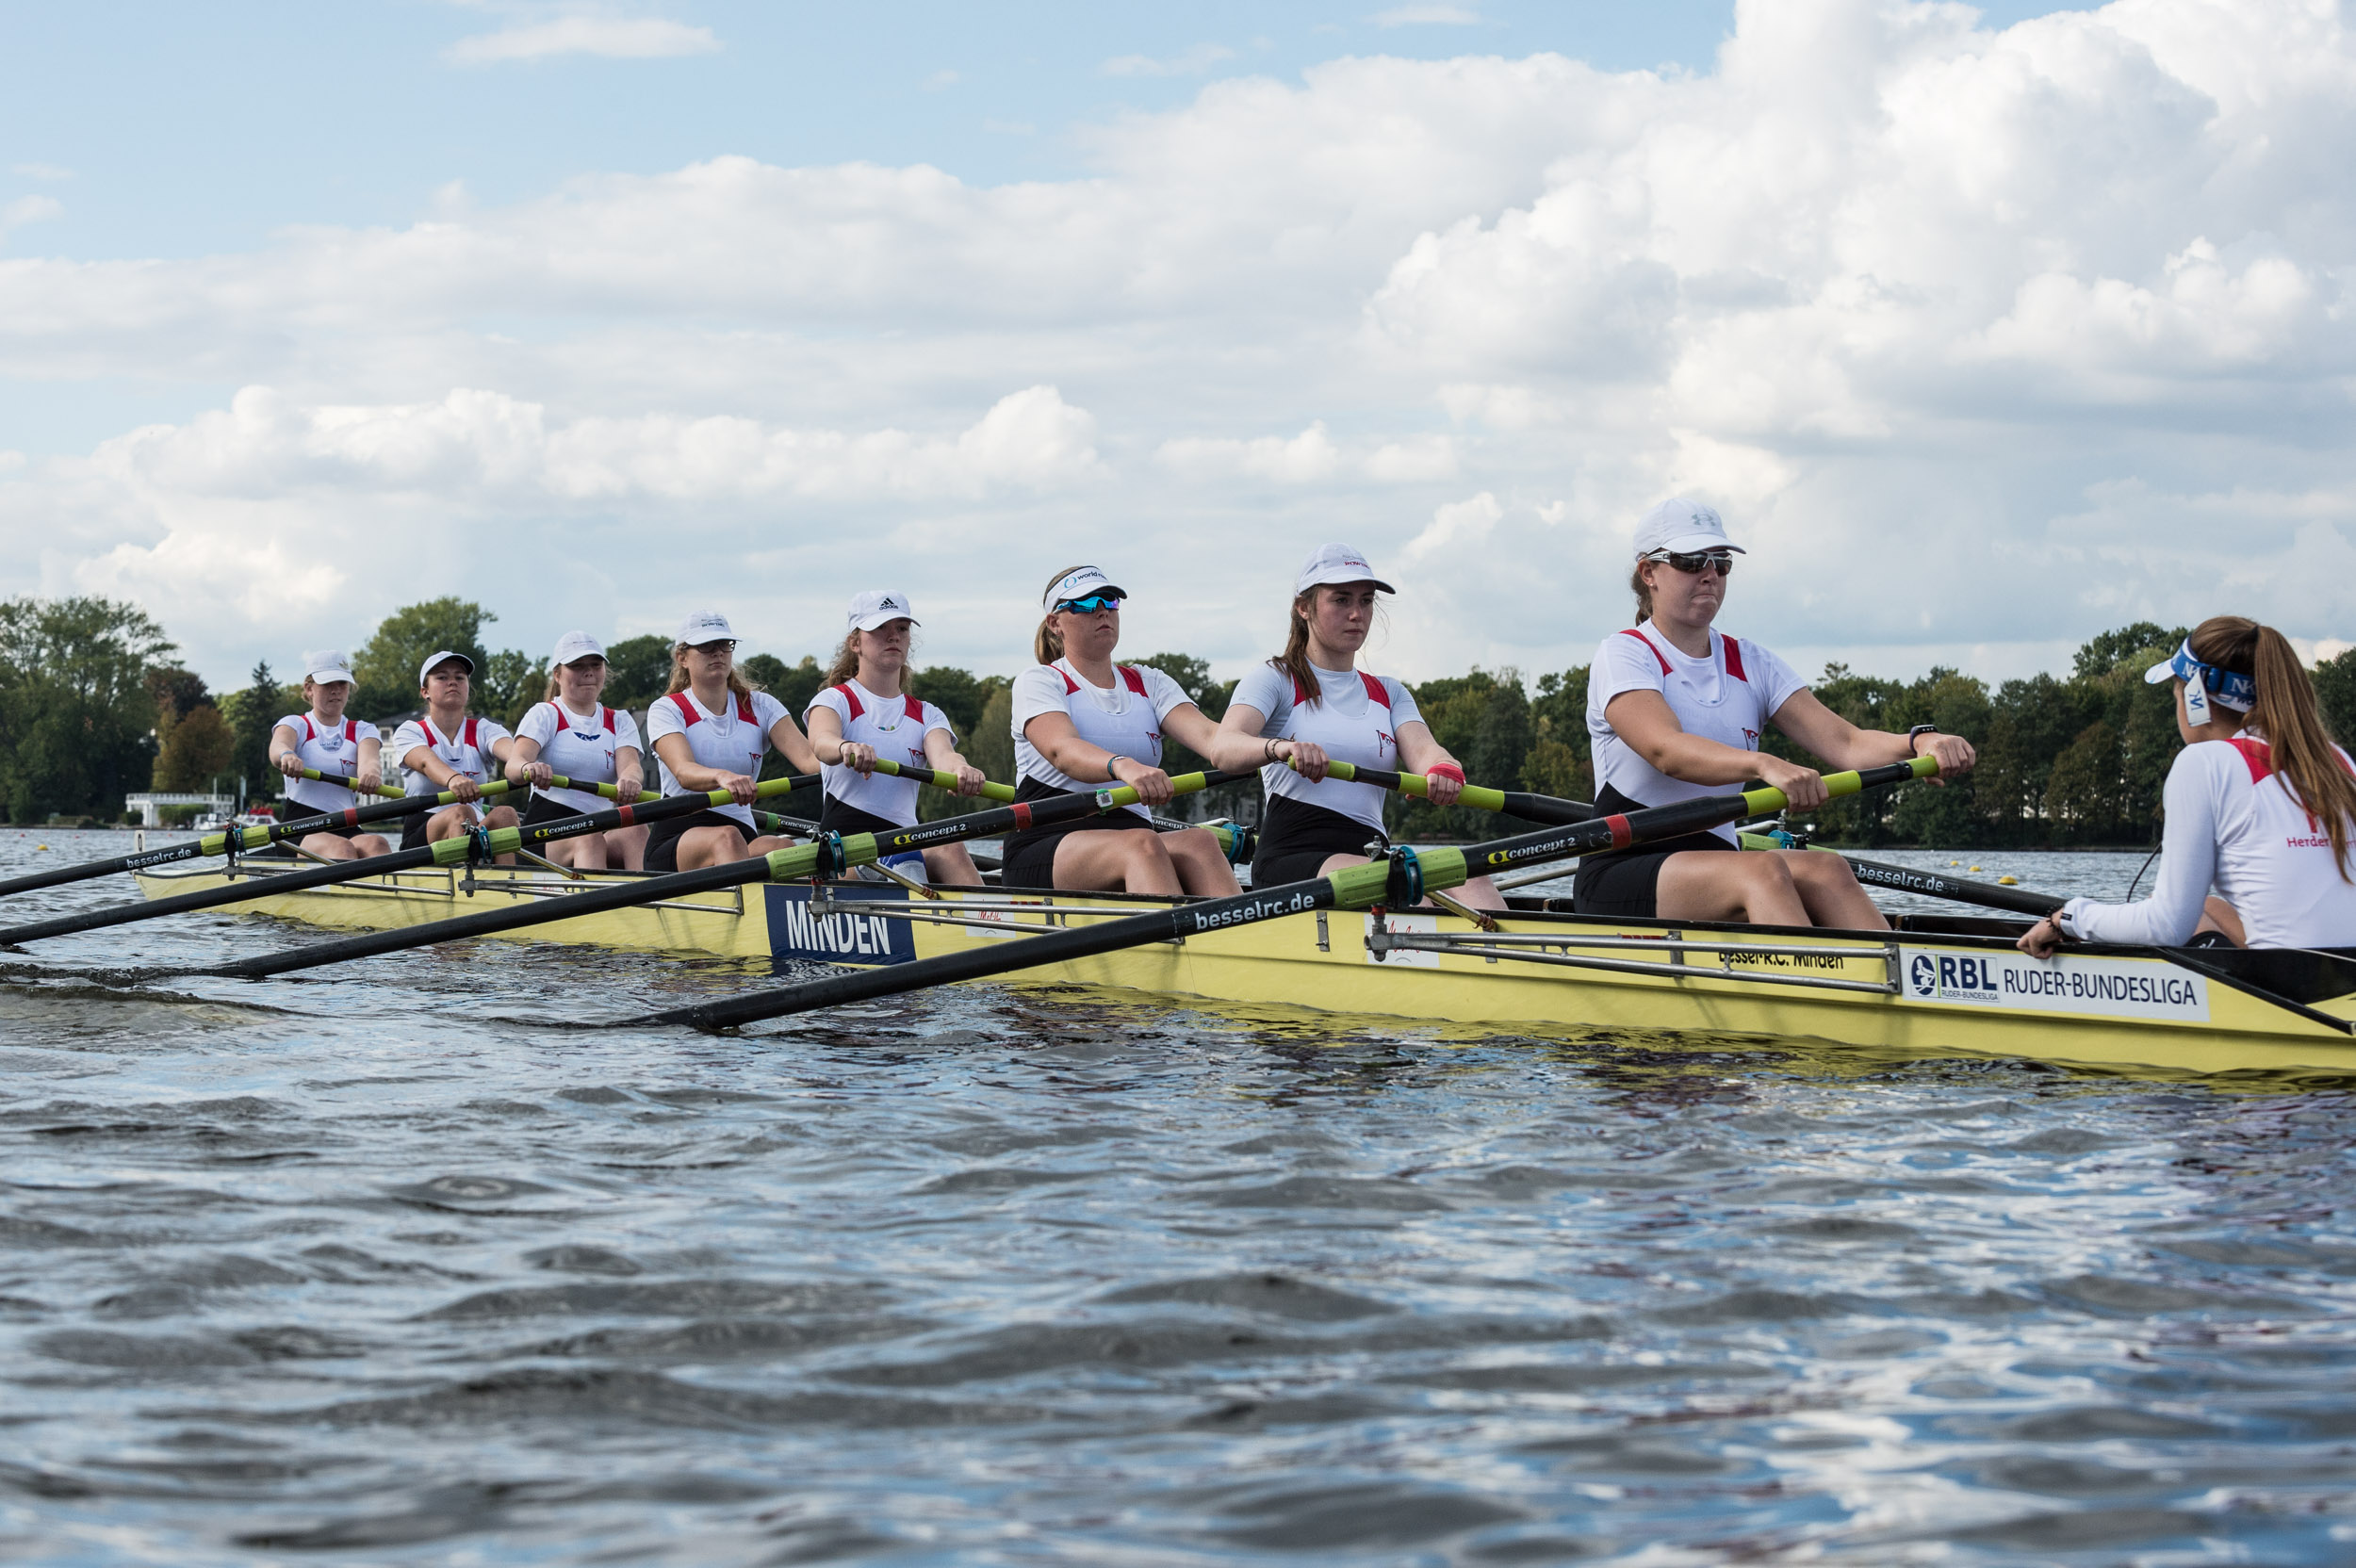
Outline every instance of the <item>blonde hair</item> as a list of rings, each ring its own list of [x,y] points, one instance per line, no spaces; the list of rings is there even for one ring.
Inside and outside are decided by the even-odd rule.
[[[1050,664],[1062,656],[1064,650],[1061,636],[1053,627],[1055,612],[1051,604],[1043,615],[1035,634],[1034,645],[1035,662],[1040,665]],[[1053,576],[1043,593],[1052,589],[1055,584],[1072,572],[1080,569],[1084,563],[1062,569]]]
[[[857,674],[859,661],[861,629],[854,627],[846,635],[822,682],[823,687],[837,686],[854,678]],[[901,684],[902,694],[907,693],[912,670],[904,663]],[[915,634],[912,627],[909,638],[908,656],[912,660],[916,645]]]
[[[672,652],[672,668],[665,694],[677,694],[692,685],[692,679],[687,671],[683,656],[689,649],[689,645],[675,643]],[[737,667],[732,655],[727,678],[727,689],[739,697],[749,698],[759,688],[747,680]]]
[[[2351,881],[2348,856],[2352,822],[2356,822],[2356,782],[2343,767],[2321,717],[2311,679],[2287,639],[2280,631],[2242,616],[2215,616],[2192,630],[2188,643],[2195,657],[2220,669],[2253,677],[2256,699],[2246,722],[2259,732],[2272,751],[2276,777],[2286,792],[2320,822],[2329,838],[2342,881]]]

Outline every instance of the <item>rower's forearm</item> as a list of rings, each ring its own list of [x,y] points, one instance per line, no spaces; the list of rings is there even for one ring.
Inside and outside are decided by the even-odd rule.
[[[1757,752],[1742,750],[1704,738],[1681,732],[1650,748],[1640,748],[1640,756],[1659,772],[1685,782],[1708,785],[1742,784],[1759,776]]]

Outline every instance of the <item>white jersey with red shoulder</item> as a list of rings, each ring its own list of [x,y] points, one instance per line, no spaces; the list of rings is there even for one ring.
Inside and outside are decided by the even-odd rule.
[[[1259,733],[1265,740],[1294,740],[1318,744],[1331,758],[1355,765],[1395,771],[1400,766],[1397,735],[1401,726],[1421,721],[1415,701],[1401,681],[1355,670],[1332,671],[1311,664],[1319,687],[1315,702],[1293,676],[1275,664],[1263,662],[1245,673],[1230,697],[1230,707],[1244,705],[1265,715]],[[1313,783],[1281,762],[1261,768],[1267,792],[1344,814],[1382,835],[1386,792],[1378,786],[1332,778]]]
[[[272,728],[292,732],[295,751],[304,767],[335,776],[353,776],[357,771],[361,743],[381,739],[374,724],[347,717],[327,725],[306,711],[280,719]],[[353,792],[346,788],[291,776],[285,781],[286,799],[319,811],[344,811],[356,804]],[[372,777],[363,782],[374,785]]]
[[[497,744],[511,738],[509,731],[494,721],[469,715],[447,735],[437,728],[427,714],[401,724],[391,742],[395,756],[401,765],[404,792],[411,796],[432,796],[445,789],[423,771],[410,767],[406,760],[420,747],[428,750],[450,770],[481,784],[497,777],[501,770],[494,750]]]
[[[2193,937],[2211,888],[2234,906],[2252,948],[2356,946],[2356,885],[2341,875],[2327,829],[2290,789],[2264,738],[2247,730],[2231,740],[2198,742],[2178,753],[2165,785],[2163,854],[2152,899],[2131,905],[2100,904],[2086,898],[2071,899],[2061,913],[2064,931],[2082,939],[2128,944],[2180,945]],[[2332,747],[2341,766],[2356,773],[2347,752]]]
[[[1174,679],[1154,666],[1115,666],[1115,684],[1107,689],[1093,685],[1063,658],[1051,664],[1034,665],[1017,676],[1011,694],[1015,756],[1019,779],[1037,782],[1055,792],[1092,791],[1103,786],[1072,779],[1052,765],[1031,743],[1025,728],[1032,720],[1050,711],[1067,714],[1080,737],[1105,750],[1160,767],[1163,748],[1161,725],[1169,713],[1192,702]],[[1134,805],[1125,808],[1150,820],[1151,813]]]
[[[628,711],[594,703],[592,712],[576,713],[558,699],[541,702],[528,711],[517,727],[516,738],[534,742],[539,746],[538,760],[545,762],[560,776],[590,783],[614,783],[617,776],[617,754],[624,749],[641,750],[636,722]],[[592,791],[564,788],[551,788],[533,792],[567,808],[586,811],[604,809],[611,803]]]
[[[1756,642],[1743,642],[1711,629],[1710,653],[1698,659],[1682,651],[1647,622],[1605,637],[1591,666],[1586,718],[1598,792],[1607,785],[1643,807],[1660,807],[1725,791],[1725,786],[1695,784],[1669,776],[1653,767],[1614,733],[1606,713],[1612,699],[1632,690],[1660,692],[1684,731],[1739,749],[1755,751],[1774,713],[1807,686],[1782,659]],[[1736,842],[1736,830],[1730,825],[1710,830]]]
[[[820,691],[810,703],[810,711],[824,708],[838,715],[844,741],[872,746],[879,759],[905,766],[929,768],[924,743],[932,730],[955,733],[943,710],[912,695],[880,696],[854,678]],[[843,805],[901,825],[912,825],[918,818],[918,780],[877,773],[863,776],[854,769],[841,764],[821,764],[824,793]]]
[[[695,762],[706,768],[758,777],[762,759],[770,748],[770,733],[778,720],[788,715],[784,704],[766,692],[756,692],[747,696],[730,692],[718,712],[704,707],[690,689],[658,698],[649,710],[646,736],[650,750],[666,735],[683,735]],[[667,796],[692,792],[682,788],[657,752],[661,792]],[[712,808],[748,826],[754,825],[750,808],[732,804]]]

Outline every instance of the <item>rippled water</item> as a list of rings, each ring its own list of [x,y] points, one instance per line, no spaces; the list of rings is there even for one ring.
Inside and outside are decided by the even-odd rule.
[[[595,1018],[744,976],[647,958],[483,943],[256,986],[139,997],[21,978],[1,988],[0,1558],[56,1562],[2341,1562],[2356,1557],[2356,1237],[2349,1233],[2349,1092],[2079,1075],[2012,1062],[1895,1058],[1633,1035],[1491,1036],[1403,1023],[980,987],[728,1037],[519,1026],[500,1015]],[[44,946],[57,964],[242,954],[306,938],[297,926],[195,917]],[[2122,891],[2134,857],[2013,858],[1984,872]],[[12,914],[121,897],[121,883],[10,901]],[[0,870],[44,862],[30,839],[0,832]],[[123,840],[90,833],[49,852],[121,853]]]

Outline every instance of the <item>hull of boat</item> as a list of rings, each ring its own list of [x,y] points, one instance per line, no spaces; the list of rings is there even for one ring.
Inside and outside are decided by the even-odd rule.
[[[2356,1072],[2356,1042],[2347,1033],[2149,953],[2065,957],[2051,964],[2026,959],[2000,935],[1936,929],[1981,923],[1934,922],[1884,939],[1831,933],[1604,921],[1531,908],[1506,915],[1494,935],[1448,915],[1308,914],[1009,974],[1008,983],[1097,986],[1169,996],[1533,1029],[1590,1028],[1773,1039],[1811,1039],[1908,1054],[1978,1054],[2204,1073]],[[535,925],[513,938],[744,960],[774,966],[803,960],[866,965],[901,963],[1157,907],[1157,900],[973,890],[916,900],[892,885],[753,886]],[[238,910],[350,930],[407,926],[526,902],[537,904],[621,875],[567,881],[539,871],[464,874],[436,869],[251,900]],[[213,886],[217,871],[148,873],[138,879],[151,898]],[[2309,1004],[2331,1018],[2356,1020],[2356,990]]]

